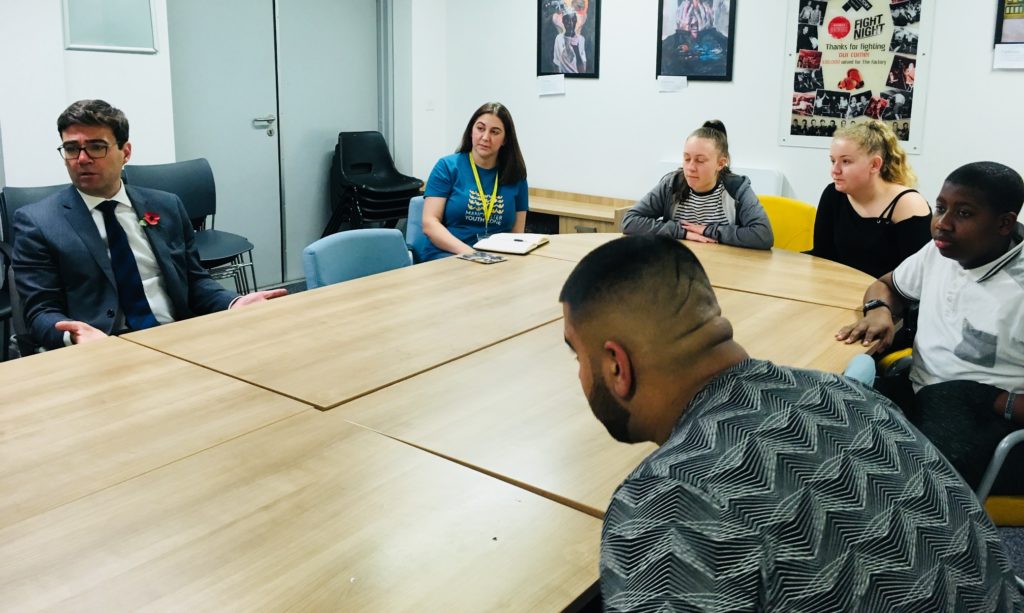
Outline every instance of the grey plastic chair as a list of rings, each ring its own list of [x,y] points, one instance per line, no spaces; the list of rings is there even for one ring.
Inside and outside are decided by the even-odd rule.
[[[256,289],[256,280],[252,258],[253,244],[241,235],[214,229],[216,210],[216,187],[211,167],[205,157],[181,162],[152,165],[126,165],[123,171],[125,181],[130,185],[155,189],[175,194],[180,198],[196,232],[195,242],[201,264],[209,271],[213,278],[233,278],[238,293],[243,294]],[[205,227],[209,218],[210,228]]]
[[[979,484],[975,492],[977,497],[983,504],[987,498],[995,481],[999,474],[1007,457],[1011,450],[1019,444],[1024,443],[1024,428],[1010,433],[1003,438],[997,447]]]

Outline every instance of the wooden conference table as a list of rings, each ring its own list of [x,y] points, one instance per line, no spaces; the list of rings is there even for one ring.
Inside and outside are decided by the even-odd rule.
[[[490,266],[449,258],[278,299],[259,308],[225,312],[126,335],[126,339],[327,410],[561,318],[557,296],[574,263],[594,247],[619,235],[557,235],[529,256],[510,256],[510,261]],[[722,246],[694,244],[722,301],[742,343],[759,341],[757,355],[791,365],[793,350],[827,359],[806,361],[801,365],[836,371],[861,349],[842,346],[831,335],[854,318],[870,278],[862,273],[818,258],[782,251],[761,252]],[[739,290],[731,299],[724,290]]]
[[[558,236],[535,254],[488,267],[451,258],[291,296],[251,309],[213,315],[0,365],[6,398],[0,404],[0,602],[15,609],[227,608],[364,610],[459,609],[557,610],[579,602],[595,589],[600,517],[616,485],[652,448],[615,443],[590,413],[564,343],[557,294],[575,259],[610,236]],[[830,333],[856,314],[837,307],[863,290],[865,279],[828,267],[799,254],[746,252],[760,264],[740,265],[743,254],[715,245],[699,253],[737,337],[753,355],[789,364],[839,370],[859,349],[834,342]],[[765,284],[760,266],[766,261],[775,275],[789,266],[799,277]]]
[[[858,270],[824,259],[779,249],[765,251],[687,241],[685,245],[693,251],[701,261],[713,286],[770,296],[848,309],[859,309],[863,302],[864,291],[874,279]],[[560,235],[534,252],[539,256],[577,262],[592,249],[622,235],[620,234],[584,234]]]

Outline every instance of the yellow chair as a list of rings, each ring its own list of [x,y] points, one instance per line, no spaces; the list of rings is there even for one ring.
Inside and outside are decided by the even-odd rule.
[[[759,195],[758,197],[768,216],[774,235],[774,247],[799,252],[810,250],[813,246],[813,233],[816,208],[808,203],[785,197],[773,195]]]

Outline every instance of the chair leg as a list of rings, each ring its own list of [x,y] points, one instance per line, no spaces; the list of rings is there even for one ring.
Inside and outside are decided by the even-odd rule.
[[[340,228],[342,221],[342,214],[340,209],[336,209],[333,213],[321,237],[323,238],[337,232]]]
[[[3,344],[2,351],[2,361],[8,361],[10,358],[10,348],[11,334],[10,330],[11,318],[6,318],[3,323],[3,336],[2,340]]]
[[[1003,438],[997,446],[992,458],[989,463],[983,477],[976,490],[976,495],[983,505],[984,504],[1009,452],[1017,445],[1024,442],[1024,428],[1010,433]]]
[[[258,287],[255,272],[254,264],[252,256],[252,250],[243,255],[243,264],[247,266],[252,283],[251,286],[247,285],[247,288],[251,288],[251,291],[256,291]],[[248,262],[245,262],[246,255],[248,259]]]
[[[247,293],[245,286],[245,281],[241,274],[240,265],[240,256],[233,259],[231,264],[233,273],[232,275],[236,288],[236,293],[243,295]]]

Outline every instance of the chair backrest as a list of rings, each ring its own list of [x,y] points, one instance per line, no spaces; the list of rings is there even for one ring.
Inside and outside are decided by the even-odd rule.
[[[340,155],[340,169],[343,176],[348,177],[355,177],[368,174],[398,174],[386,142],[382,134],[376,131],[361,131],[359,132],[341,132],[338,136],[338,148]]]
[[[343,231],[321,238],[305,248],[302,254],[307,287],[311,289],[362,277],[410,265],[409,255],[401,232],[395,229],[382,229],[375,228]]]
[[[15,212],[22,207],[39,201],[58,191],[66,188],[69,184],[34,187],[18,187],[6,186],[0,194],[0,233],[2,233],[2,240],[13,246],[13,233],[12,222]]]
[[[193,225],[198,229],[203,226],[207,217],[216,214],[216,191],[213,173],[208,161],[204,157],[192,160],[154,165],[126,165],[123,172],[125,180],[129,185],[149,188],[172,193],[180,198]]]
[[[409,199],[409,206],[407,215],[406,236],[406,243],[413,256],[414,263],[418,263],[422,261],[422,256],[427,247],[429,240],[424,233],[422,222],[423,218],[424,198],[422,195]]]
[[[775,237],[774,247],[800,252],[812,249],[813,245],[813,237],[816,208],[808,203],[785,197],[772,195],[759,195],[758,197],[767,214]]]

